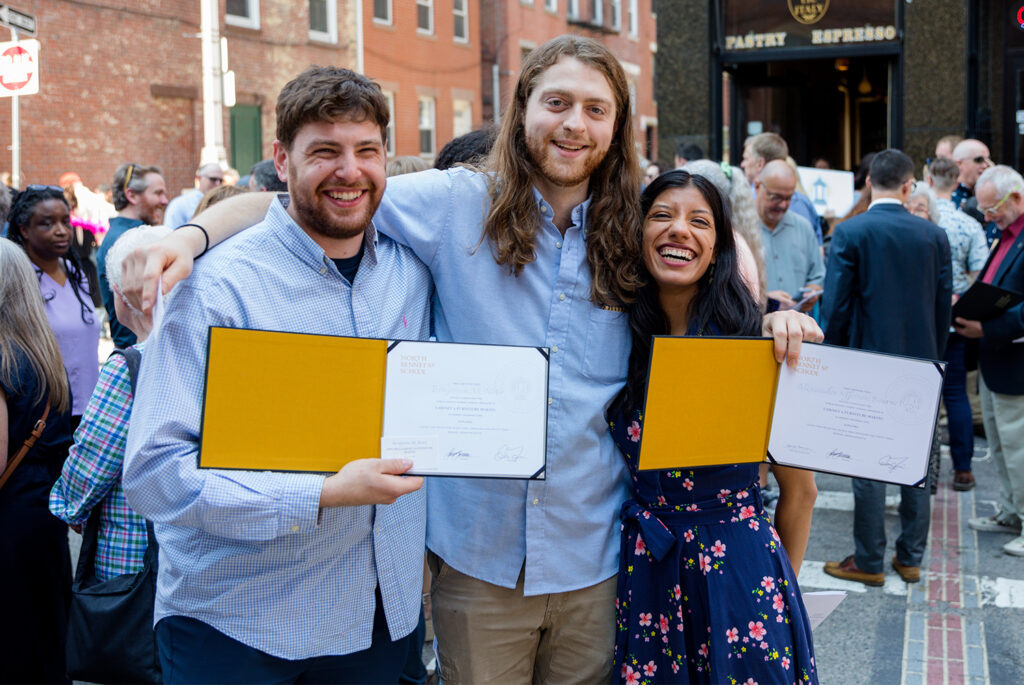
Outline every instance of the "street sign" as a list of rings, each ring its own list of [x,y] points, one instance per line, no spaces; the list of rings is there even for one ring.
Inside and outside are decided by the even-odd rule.
[[[6,5],[0,5],[0,25],[15,29],[29,35],[36,36],[36,20],[35,16],[15,9]]]
[[[0,97],[8,97],[16,95],[31,95],[39,92],[39,41],[32,39],[22,41],[0,43]]]

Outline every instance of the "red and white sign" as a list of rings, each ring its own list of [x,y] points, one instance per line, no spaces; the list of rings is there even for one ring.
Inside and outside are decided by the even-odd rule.
[[[39,41],[32,39],[15,42],[8,42],[0,43],[0,97],[9,97],[15,95],[28,95],[38,93],[39,89]]]

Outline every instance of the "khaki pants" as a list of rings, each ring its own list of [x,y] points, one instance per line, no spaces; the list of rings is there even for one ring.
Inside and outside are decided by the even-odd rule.
[[[486,684],[516,685],[530,683],[611,683],[615,631],[615,577],[590,587],[568,592],[524,597],[524,575],[521,570],[516,588],[510,589],[490,584],[459,572],[432,553],[428,553],[428,564],[432,573],[432,620],[437,640],[440,675],[445,685]]]

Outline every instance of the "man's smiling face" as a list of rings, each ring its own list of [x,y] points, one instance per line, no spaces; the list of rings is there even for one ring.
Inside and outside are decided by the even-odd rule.
[[[534,162],[541,171],[542,177],[534,180],[543,193],[543,185],[571,188],[587,183],[592,172],[600,165],[608,151],[615,131],[616,112],[614,95],[607,78],[597,70],[575,58],[563,56],[543,73],[528,98],[523,123],[527,147]]]

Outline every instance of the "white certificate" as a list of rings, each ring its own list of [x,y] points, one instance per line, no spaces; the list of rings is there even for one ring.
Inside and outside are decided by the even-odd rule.
[[[546,447],[547,387],[548,356],[545,348],[393,341],[388,349],[381,456],[411,458],[414,464],[409,474],[420,475],[544,479]]]
[[[768,448],[768,459],[774,463],[904,485],[923,486],[926,479],[943,378],[944,364],[935,362],[837,347],[804,343],[797,369],[784,366],[780,369]]]

